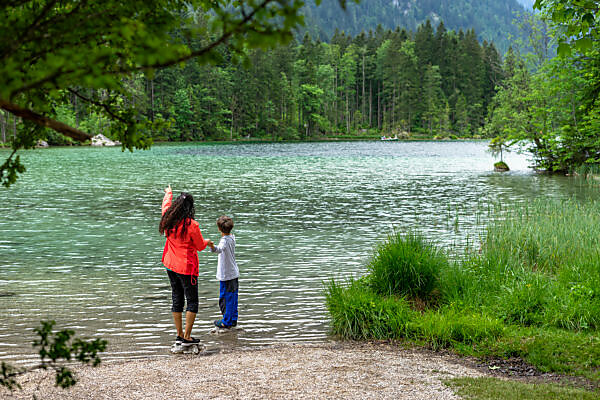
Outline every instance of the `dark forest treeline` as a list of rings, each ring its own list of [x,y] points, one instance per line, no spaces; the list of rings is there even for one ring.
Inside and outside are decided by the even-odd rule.
[[[139,111],[153,120],[165,119],[166,130],[154,134],[154,139],[174,141],[225,140],[246,137],[276,140],[287,139],[304,139],[326,135],[384,134],[442,136],[474,136],[483,124],[496,88],[504,78],[501,57],[492,43],[479,44],[475,31],[447,31],[442,22],[435,31],[429,21],[413,32],[397,29],[393,31],[381,29],[351,37],[337,31],[329,43],[314,41],[307,34],[302,40],[270,51],[255,50],[250,53],[251,64],[246,67],[233,62],[230,54],[223,54],[223,61],[217,65],[200,66],[195,63],[159,71],[150,79],[142,74],[123,82],[136,93],[131,100]],[[89,132],[109,134],[109,120],[72,95],[69,103],[55,105],[59,119]],[[88,90],[89,97],[106,98],[110,93]],[[62,136],[50,134],[50,143],[61,143]]]
[[[417,0],[369,0],[358,3],[347,1],[346,10],[342,10],[337,0],[323,0],[319,6],[312,2],[306,2],[303,10],[306,20],[306,30],[314,37],[328,41],[334,33],[336,28],[349,34],[356,35],[363,31],[375,30],[379,24],[388,29],[394,29],[398,26],[413,31],[429,19],[435,26],[441,19],[449,30],[474,29],[480,41],[494,42],[503,54],[517,37],[521,37],[518,27],[512,23],[516,16],[526,11],[517,0]]]

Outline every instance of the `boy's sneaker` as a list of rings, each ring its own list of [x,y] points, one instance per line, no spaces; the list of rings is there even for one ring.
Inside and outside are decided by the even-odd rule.
[[[177,345],[181,345],[183,343],[184,339],[183,337],[179,336],[177,336],[175,340],[175,344]]]
[[[219,320],[215,320],[214,322],[214,325],[218,328],[225,329],[229,329],[233,326],[229,325],[225,325],[223,319]]]
[[[184,346],[189,346],[194,344],[198,344],[200,343],[200,339],[194,338],[192,337],[188,340],[184,338],[180,338],[182,339],[182,343],[180,343]]]
[[[235,327],[237,326],[237,320],[233,320],[232,323],[233,324],[230,326]]]

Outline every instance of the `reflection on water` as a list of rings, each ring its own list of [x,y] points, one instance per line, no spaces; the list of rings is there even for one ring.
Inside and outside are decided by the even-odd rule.
[[[80,334],[110,340],[106,359],[129,358],[166,353],[174,337],[170,311],[170,286],[160,260],[164,241],[157,232],[163,188],[170,183],[176,191],[189,191],[195,196],[197,219],[206,238],[218,239],[215,221],[221,213],[234,217],[240,278],[240,334],[210,335],[211,322],[218,317],[218,284],[214,279],[217,258],[208,252],[200,253],[199,295],[201,304],[194,333],[210,346],[245,346],[286,341],[321,341],[326,339],[327,321],[321,283],[329,278],[362,273],[372,247],[393,229],[419,229],[441,244],[462,246],[476,238],[484,222],[474,210],[492,201],[521,201],[537,197],[585,196],[585,191],[566,178],[542,176],[529,172],[525,157],[511,154],[507,161],[512,171],[503,175],[490,171],[493,161],[482,142],[357,142],[333,143],[156,146],[151,151],[128,153],[112,148],[58,148],[23,152],[28,171],[13,187],[0,193],[0,359],[21,362],[34,358],[32,329],[40,319],[55,319],[58,326],[74,328]]]

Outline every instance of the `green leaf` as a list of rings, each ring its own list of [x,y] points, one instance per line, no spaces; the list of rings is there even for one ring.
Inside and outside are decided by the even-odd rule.
[[[563,42],[559,44],[557,50],[557,54],[561,57],[567,57],[571,56],[571,46],[567,43]]]
[[[593,43],[591,39],[589,38],[580,38],[582,39],[578,39],[575,43],[576,49],[583,53],[584,53],[592,49]]]

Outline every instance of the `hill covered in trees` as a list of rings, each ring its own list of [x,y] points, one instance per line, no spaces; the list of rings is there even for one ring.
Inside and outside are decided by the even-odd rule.
[[[356,35],[363,31],[375,30],[378,24],[388,29],[399,27],[414,31],[421,24],[430,19],[435,27],[442,20],[446,27],[455,31],[473,29],[477,32],[479,41],[485,40],[494,42],[503,53],[510,45],[508,36],[519,36],[518,28],[512,24],[516,12],[525,12],[523,6],[516,0],[364,0],[357,4],[348,0],[346,13],[341,8],[337,0],[323,0],[321,5],[317,7],[313,1],[308,1],[304,9],[307,31],[314,37],[327,42],[337,29],[351,35]]]
[[[222,61],[216,65],[200,65],[192,63],[159,71],[151,77],[140,74],[123,83],[134,93],[135,106],[139,114],[153,121],[164,120],[169,127],[161,133],[154,133],[154,139],[172,141],[226,140],[244,137],[276,140],[303,139],[334,135],[346,137],[367,134],[446,136],[476,136],[488,113],[488,107],[505,75],[501,59],[493,44],[479,42],[473,30],[457,32],[446,30],[442,23],[435,29],[427,22],[414,31],[377,29],[372,33],[353,36],[342,34],[334,35],[329,43],[315,41],[307,34],[304,39],[269,51],[254,50],[249,53],[251,65],[247,68],[232,62],[230,53],[222,51]],[[71,101],[58,107],[59,119],[94,133],[110,135],[109,122],[103,119],[94,108],[82,103],[76,96],[71,96]],[[103,91],[85,90],[86,97],[97,99],[107,95]],[[48,137],[54,143],[57,138]]]

